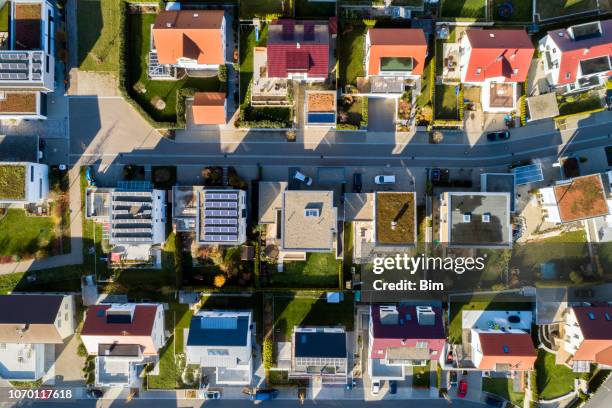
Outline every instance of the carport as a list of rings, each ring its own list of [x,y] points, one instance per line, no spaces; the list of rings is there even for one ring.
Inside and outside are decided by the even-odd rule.
[[[368,98],[368,131],[391,132],[395,132],[395,120],[397,99],[393,98]]]

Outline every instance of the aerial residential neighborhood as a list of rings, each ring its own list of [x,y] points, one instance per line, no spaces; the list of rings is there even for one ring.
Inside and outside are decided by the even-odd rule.
[[[608,408],[612,399],[612,3],[601,0],[0,0],[0,394],[9,406],[44,404],[98,406],[288,405],[298,404],[347,407],[359,404],[518,408]]]

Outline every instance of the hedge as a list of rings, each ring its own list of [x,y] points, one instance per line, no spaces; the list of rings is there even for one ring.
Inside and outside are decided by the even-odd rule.
[[[356,125],[355,125],[348,123],[339,123],[337,124],[336,125],[336,129],[339,130],[357,130],[360,128]]]
[[[273,361],[273,345],[272,340],[268,337],[266,337],[263,342],[262,350],[262,354],[263,364],[265,369],[268,370],[272,367]]]

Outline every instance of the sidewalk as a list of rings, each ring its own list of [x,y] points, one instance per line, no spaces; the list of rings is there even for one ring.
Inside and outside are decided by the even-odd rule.
[[[83,263],[83,254],[81,204],[80,177],[80,166],[75,165],[69,172],[70,220],[71,253],[46,258],[38,260],[34,259],[10,263],[0,264],[0,275],[30,271],[42,270],[70,265],[77,265]]]

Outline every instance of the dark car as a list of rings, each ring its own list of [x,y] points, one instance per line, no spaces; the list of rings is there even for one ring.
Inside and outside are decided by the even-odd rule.
[[[608,89],[606,92],[606,103],[608,110],[612,110],[612,89]]]
[[[486,397],[485,402],[486,405],[492,407],[496,408],[500,408],[503,407],[504,403],[504,401],[496,397],[490,395]]]
[[[258,390],[254,393],[250,395],[250,400],[253,401],[258,401],[273,400],[277,398],[279,393],[280,392],[276,389],[262,389]]]
[[[104,394],[102,390],[93,388],[91,388],[87,390],[86,393],[87,398],[95,399],[99,399],[103,397],[103,393]]]
[[[360,193],[362,190],[362,175],[359,173],[354,173],[353,176],[353,193]]]
[[[492,142],[496,141],[500,141],[507,140],[510,138],[510,132],[506,130],[507,131],[500,131],[487,133],[487,139]]]
[[[581,288],[579,289],[575,289],[574,294],[576,298],[588,299],[593,297],[594,293],[593,289],[587,288]]]
[[[390,394],[396,394],[397,392],[397,381],[390,381],[389,384],[389,390]]]

